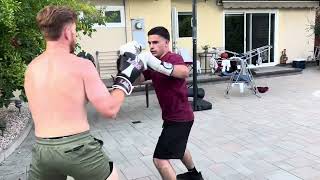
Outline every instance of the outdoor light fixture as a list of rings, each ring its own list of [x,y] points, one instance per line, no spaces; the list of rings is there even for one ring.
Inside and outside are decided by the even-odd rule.
[[[6,123],[4,119],[5,118],[1,118],[0,120],[0,124],[1,136],[4,136],[4,132],[6,128]]]
[[[22,101],[20,100],[15,100],[15,107],[19,109],[19,113],[21,113]]]

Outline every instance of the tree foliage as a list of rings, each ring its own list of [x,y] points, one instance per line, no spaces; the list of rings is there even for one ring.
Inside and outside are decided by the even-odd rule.
[[[0,107],[8,105],[10,98],[14,97],[13,91],[21,89],[22,93],[21,99],[25,100],[23,84],[24,78],[24,73],[27,65],[38,55],[45,49],[45,43],[40,31],[39,30],[36,23],[36,15],[41,9],[47,5],[61,5],[68,6],[75,10],[78,14],[83,14],[83,18],[79,18],[77,25],[77,32],[90,36],[96,30],[92,27],[96,23],[101,25],[106,23],[107,18],[102,15],[101,10],[97,10],[93,5],[88,3],[88,1],[80,0],[0,0],[0,78]]]

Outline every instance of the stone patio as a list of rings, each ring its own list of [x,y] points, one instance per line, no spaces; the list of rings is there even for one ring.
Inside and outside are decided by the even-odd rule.
[[[205,99],[213,103],[213,109],[208,111],[195,112],[196,119],[190,137],[188,146],[193,156],[197,169],[201,170],[206,180],[320,180],[320,69],[308,68],[301,74],[286,76],[256,79],[258,86],[269,86],[270,90],[259,99],[248,91],[241,95],[237,86],[233,88],[229,99],[224,98],[225,83],[221,82],[202,84],[198,85],[206,90]],[[145,96],[141,95],[132,96],[127,98],[116,120],[107,120],[96,113],[92,107],[88,106],[88,114],[93,134],[105,142],[104,148],[107,153],[114,161],[117,167],[121,180],[152,180],[161,179],[152,162],[152,154],[161,131],[161,112],[155,94],[150,93],[150,108],[145,108]],[[0,166],[0,180],[9,180],[26,179],[26,172],[31,159],[31,148],[34,142],[34,135],[32,131],[21,146],[5,161]],[[178,174],[186,170],[181,162],[174,160],[172,163]],[[131,122],[138,120],[142,122],[135,124]]]

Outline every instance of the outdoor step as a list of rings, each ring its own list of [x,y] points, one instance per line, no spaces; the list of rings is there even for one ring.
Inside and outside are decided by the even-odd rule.
[[[117,70],[111,69],[104,70],[106,69],[102,70],[100,70],[100,74],[110,74],[115,75],[117,72]]]
[[[99,63],[101,65],[114,65],[115,67],[116,63],[116,60],[100,60]]]
[[[116,66],[100,66],[102,65],[99,66],[101,70],[104,69],[116,69]]]

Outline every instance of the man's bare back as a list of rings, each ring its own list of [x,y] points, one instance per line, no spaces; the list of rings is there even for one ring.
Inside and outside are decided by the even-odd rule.
[[[94,67],[90,61],[83,60],[73,54],[65,53],[59,54],[58,50],[57,51],[45,52],[30,63],[26,72],[25,89],[29,102],[29,106],[32,113],[35,126],[35,133],[37,137],[47,138],[48,137],[57,137],[71,135],[83,132],[89,130],[89,126],[85,106],[87,102],[84,79],[85,75],[91,74],[95,71]],[[109,95],[107,89],[96,81],[100,85],[95,89],[100,89],[101,96],[105,96]]]

